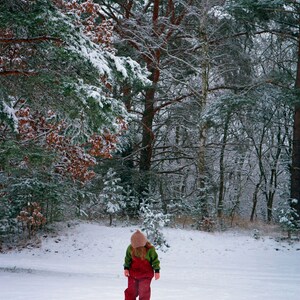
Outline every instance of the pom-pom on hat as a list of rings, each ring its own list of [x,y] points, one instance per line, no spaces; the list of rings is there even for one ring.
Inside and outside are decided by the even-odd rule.
[[[147,239],[145,235],[139,230],[137,230],[131,237],[131,245],[133,248],[144,247],[146,245],[147,241]]]

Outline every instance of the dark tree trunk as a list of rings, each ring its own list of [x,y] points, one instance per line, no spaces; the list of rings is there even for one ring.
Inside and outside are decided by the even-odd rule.
[[[258,194],[261,183],[261,177],[259,181],[256,185],[255,190],[252,197],[252,208],[251,212],[250,221],[253,222],[254,220],[255,214],[256,216],[256,211],[258,200]]]
[[[220,158],[219,163],[220,178],[219,183],[219,195],[217,209],[217,214],[219,219],[221,219],[223,215],[223,208],[224,194],[225,174],[225,167],[224,163],[225,151],[227,141],[227,137],[228,133],[230,116],[229,113],[228,114],[225,121],[224,133],[222,143]]]
[[[296,107],[295,109],[294,118],[294,123],[293,144],[292,162],[291,175],[291,198],[293,199],[297,199],[299,203],[296,203],[292,202],[292,206],[296,209],[299,216],[300,216],[300,107]],[[299,83],[299,89],[300,87],[300,81]]]
[[[155,112],[155,95],[157,84],[160,79],[160,73],[159,68],[161,51],[158,47],[157,49],[153,49],[151,57],[144,57],[147,62],[147,68],[151,73],[150,80],[152,81],[152,85],[146,92],[145,99],[145,103],[142,121],[143,130],[142,145],[140,157],[140,171],[149,171],[151,168],[151,162],[153,150],[154,135],[153,130],[153,123]],[[154,34],[158,34],[158,25],[157,23],[159,16],[160,1],[156,0],[153,4],[152,25]]]
[[[291,179],[291,199],[297,199],[298,203],[292,202],[292,206],[296,209],[299,219],[300,217],[300,102],[295,107],[294,120],[293,143],[292,156]],[[297,74],[295,86],[296,90],[300,90],[300,34],[299,32],[298,41],[298,53]]]
[[[143,133],[142,141],[142,145],[140,157],[140,170],[143,171],[149,171],[151,167],[151,162],[153,146],[154,136],[153,130],[154,108],[154,101],[155,89],[151,87],[146,93],[144,111],[142,119]]]
[[[155,114],[155,100],[156,84],[159,79],[159,70],[154,70],[150,79],[153,83],[152,87],[147,90],[145,96],[145,102],[142,120],[143,131],[142,138],[142,145],[140,153],[140,157],[139,168],[142,174],[141,174],[143,179],[140,185],[139,190],[139,194],[141,194],[148,189],[148,187],[150,180],[150,175],[149,171],[151,170],[151,164],[153,152],[153,145],[155,137],[153,130],[153,122]]]

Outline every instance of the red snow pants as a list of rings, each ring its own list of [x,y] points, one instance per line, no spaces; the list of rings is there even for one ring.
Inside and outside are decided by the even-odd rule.
[[[150,300],[151,292],[150,284],[152,279],[148,278],[136,279],[132,277],[128,277],[128,288],[124,291],[125,296],[125,300],[135,300],[139,295],[139,300]]]
[[[125,295],[125,300],[135,300],[139,295],[139,300],[150,300],[151,292],[150,284],[154,274],[152,267],[149,262],[145,259],[141,259],[133,256],[130,269],[129,269],[128,286],[124,293]]]

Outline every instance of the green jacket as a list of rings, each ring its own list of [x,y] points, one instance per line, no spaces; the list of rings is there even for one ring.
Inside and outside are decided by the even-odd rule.
[[[154,247],[151,247],[147,252],[145,258],[145,259],[149,261],[150,264],[155,272],[155,273],[159,273],[160,271],[160,262],[158,258],[158,255]],[[132,247],[133,246],[129,245],[126,251],[126,253],[124,265],[124,269],[128,269],[129,270],[131,265],[132,259]]]

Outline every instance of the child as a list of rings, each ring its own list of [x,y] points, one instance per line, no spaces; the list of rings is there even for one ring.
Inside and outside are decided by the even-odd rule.
[[[124,291],[125,296],[125,300],[135,300],[139,295],[139,300],[150,300],[151,292],[150,286],[153,276],[157,281],[160,277],[160,262],[157,254],[155,249],[147,239],[141,231],[137,230],[131,237],[131,243],[128,247],[126,253],[124,267],[124,274],[128,279],[128,288]]]

